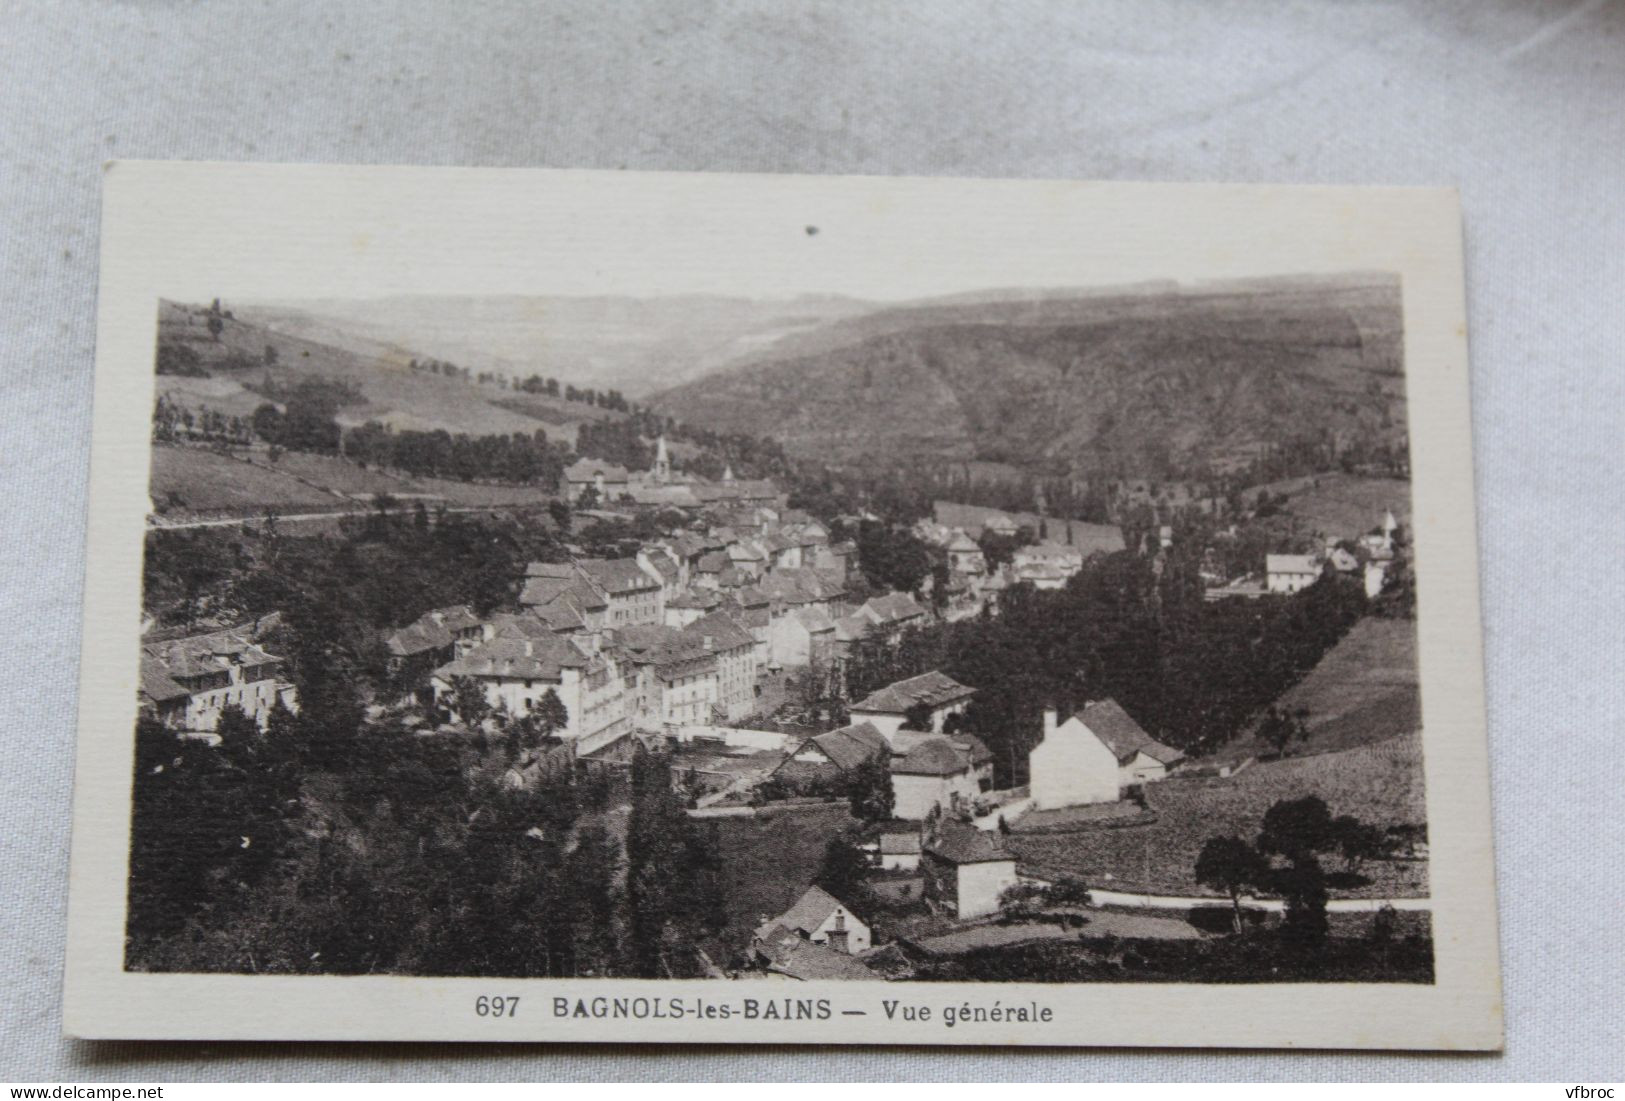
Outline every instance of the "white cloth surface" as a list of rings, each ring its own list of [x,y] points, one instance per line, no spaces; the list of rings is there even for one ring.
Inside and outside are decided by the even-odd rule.
[[[1393,1079],[1625,1079],[1625,799],[1621,669],[1625,667],[1625,477],[1625,1],[1418,0],[1414,3],[920,1],[892,4],[663,2],[473,3],[292,0],[280,4],[24,2],[0,14],[0,519],[0,654],[11,674],[0,683],[0,908],[0,1079],[47,1082],[212,1079]],[[478,1047],[78,1043],[60,1038],[60,1002],[94,331],[99,164],[118,157],[1458,186],[1465,209],[1489,700],[1509,1051],[1502,1057],[1311,1053]]]

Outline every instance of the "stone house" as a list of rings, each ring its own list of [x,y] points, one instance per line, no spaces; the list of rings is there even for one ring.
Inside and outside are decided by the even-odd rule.
[[[997,835],[953,819],[945,819],[937,824],[922,846],[920,861],[923,895],[932,905],[960,919],[971,919],[999,912],[1002,892],[1019,882],[1014,856],[1004,848]]]
[[[825,946],[848,955],[855,955],[868,950],[872,943],[871,928],[848,907],[818,886],[813,885],[786,911],[776,917],[766,919],[755,931],[753,942],[758,945],[772,945],[786,932],[806,941]]]
[[[297,696],[293,685],[282,677],[284,659],[265,650],[260,643],[280,621],[280,616],[273,615],[230,629],[142,644],[138,688],[138,708],[176,731],[208,735],[217,729],[223,708],[235,705],[263,728],[278,700],[291,710],[297,710]]]
[[[917,706],[924,705],[930,712],[929,731],[940,731],[949,716],[963,713],[975,693],[975,689],[960,684],[939,671],[932,671],[885,686],[852,705],[849,710],[853,721],[870,721],[888,737],[904,726],[906,713]]]
[[[1155,741],[1113,700],[1095,701],[1058,724],[1055,709],[1044,710],[1044,739],[1029,755],[1030,786],[1033,809],[1045,810],[1094,803],[1118,801],[1126,787],[1165,779],[1169,767],[1184,758],[1182,753]]]

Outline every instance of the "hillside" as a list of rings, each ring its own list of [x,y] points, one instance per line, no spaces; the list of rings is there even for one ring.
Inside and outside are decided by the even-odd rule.
[[[856,300],[827,296],[804,296],[782,302],[697,294],[654,298],[595,296],[421,296],[343,301],[266,303],[240,306],[238,316],[276,330],[374,356],[432,356],[484,371],[520,378],[535,374],[594,389],[618,389],[633,399],[751,357],[781,341],[874,307]]]
[[[1309,740],[1289,745],[1290,757],[1314,756],[1377,743],[1418,732],[1421,722],[1416,626],[1412,619],[1361,618],[1300,682],[1284,693],[1276,705],[1288,713],[1306,709]],[[1209,759],[1214,763],[1233,763],[1250,757],[1275,755],[1274,747],[1249,734]]]
[[[160,305],[158,344],[187,346],[196,352],[209,378],[167,374],[158,376],[157,389],[193,409],[212,408],[228,415],[249,416],[265,399],[252,390],[268,381],[284,387],[310,377],[355,385],[364,399],[341,410],[337,420],[348,426],[376,420],[398,429],[441,430],[477,435],[545,430],[551,439],[573,442],[580,423],[620,415],[581,403],[515,392],[498,386],[408,368],[413,352],[354,338],[342,345],[298,335],[241,316],[225,321],[219,340],[214,340],[198,307],[166,302]],[[275,364],[264,365],[265,348],[275,348]]]
[[[1315,279],[1200,290],[1137,289],[1131,292],[941,303],[876,311],[781,341],[758,361],[667,390],[650,399],[653,406],[688,422],[728,431],[747,431],[771,423],[791,453],[838,462],[990,460],[1055,471],[1157,474],[1181,463],[1237,463],[1272,441],[1328,433],[1403,446],[1405,421],[1398,284],[1388,277],[1368,276],[1341,280]]]

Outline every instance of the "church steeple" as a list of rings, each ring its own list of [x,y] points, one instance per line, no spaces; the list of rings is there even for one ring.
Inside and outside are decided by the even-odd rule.
[[[653,479],[657,482],[664,483],[669,481],[671,475],[670,462],[665,438],[662,433],[657,439],[657,448],[652,471]]]

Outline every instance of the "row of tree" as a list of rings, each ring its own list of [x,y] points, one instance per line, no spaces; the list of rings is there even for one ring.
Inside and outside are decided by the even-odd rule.
[[[1331,575],[1293,595],[1208,603],[1195,555],[1175,552],[1158,559],[1125,552],[1092,558],[1061,590],[1039,591],[1023,584],[1006,591],[997,614],[905,630],[894,641],[873,636],[859,641],[841,670],[845,698],[855,699],[896,680],[935,669],[979,690],[967,713],[967,728],[981,735],[994,751],[1001,786],[1023,782],[1027,752],[1040,736],[1042,707],[1076,708],[1091,700],[1114,698],[1158,740],[1194,755],[1210,752],[1242,733],[1278,696],[1310,670],[1366,610],[1367,602],[1360,584]]]
[[[1193,867],[1197,882],[1226,894],[1232,900],[1234,929],[1239,933],[1245,932],[1240,896],[1251,889],[1278,894],[1286,900],[1284,930],[1288,937],[1311,944],[1322,942],[1327,934],[1327,880],[1318,857],[1329,852],[1341,853],[1350,874],[1367,860],[1383,855],[1389,840],[1379,829],[1351,815],[1333,817],[1325,801],[1313,794],[1298,799],[1277,801],[1266,811],[1258,837],[1252,843],[1231,835],[1208,838]],[[1276,866],[1273,857],[1285,858],[1285,866]]]
[[[138,725],[126,959],[134,970],[317,974],[405,973],[434,975],[696,977],[706,969],[695,947],[725,925],[715,844],[674,799],[666,760],[641,752],[620,779],[584,765],[535,776],[524,786],[509,784],[507,754],[476,737],[424,737],[370,724],[344,730],[279,711],[266,731],[230,708],[222,718],[219,748],[180,738],[151,720]],[[612,806],[630,804],[624,843],[608,826]]]

